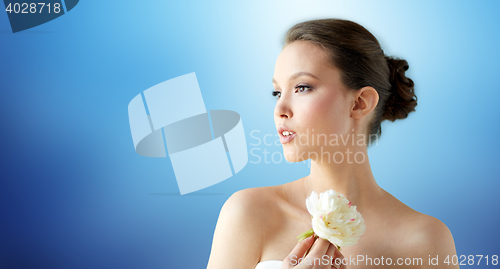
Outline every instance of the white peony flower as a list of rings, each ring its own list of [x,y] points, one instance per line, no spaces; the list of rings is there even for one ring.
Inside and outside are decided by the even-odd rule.
[[[330,189],[324,192],[319,195],[313,191],[310,196],[306,199],[306,205],[308,210],[312,217],[312,229],[298,236],[300,241],[314,234],[321,238],[325,239],[338,247],[349,246],[356,244],[359,238],[365,232],[365,227],[364,220],[359,212],[357,212],[356,207],[347,200],[345,196]]]

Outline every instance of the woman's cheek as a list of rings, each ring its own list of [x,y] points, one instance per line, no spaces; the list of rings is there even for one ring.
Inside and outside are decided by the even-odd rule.
[[[308,117],[310,120],[309,126],[314,129],[314,133],[318,134],[321,133],[325,134],[328,136],[334,133],[339,134],[345,129],[343,125],[345,125],[345,116],[341,109],[342,108],[341,104],[337,104],[332,100],[328,100],[328,97],[323,100],[319,100],[312,103],[308,112]],[[312,132],[312,129],[308,131]]]

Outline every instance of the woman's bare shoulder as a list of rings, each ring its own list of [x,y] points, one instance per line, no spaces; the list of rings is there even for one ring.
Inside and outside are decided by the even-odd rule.
[[[456,254],[454,239],[450,230],[444,222],[435,217],[416,211],[414,219],[413,217],[413,222],[409,222],[408,228],[411,235],[410,238],[413,243],[414,249],[411,251],[419,252],[423,255],[427,256],[428,255],[434,256],[439,254],[441,256],[452,255]]]
[[[238,191],[231,195],[226,201],[222,207],[219,216],[213,238],[212,249],[209,260],[208,268],[223,268],[254,267],[260,259],[263,245],[263,231],[268,225],[265,218],[272,212],[273,206],[272,197],[275,195],[278,188],[273,186],[269,187],[259,187],[246,189]]]
[[[426,257],[429,255],[434,256],[439,254],[444,256],[456,254],[455,246],[452,234],[448,227],[442,221],[437,218],[417,211],[390,195],[388,202],[392,204],[389,208],[391,212],[385,215],[394,221],[393,233],[394,231],[401,237],[405,238],[404,243],[405,245],[403,249],[414,255],[419,254]],[[388,214],[393,215],[390,218]]]
[[[402,202],[387,192],[387,198],[384,204],[388,205],[387,210],[397,219],[395,220],[404,221],[406,224],[407,229],[410,229],[415,232],[419,231],[434,232],[439,233],[448,230],[448,228],[443,222],[438,219],[434,217],[417,211]]]
[[[223,207],[228,210],[236,212],[245,212],[245,216],[250,217],[254,219],[258,218],[264,214],[266,214],[275,207],[277,200],[280,200],[281,196],[281,186],[277,186],[257,187],[240,190],[231,195],[225,203]]]

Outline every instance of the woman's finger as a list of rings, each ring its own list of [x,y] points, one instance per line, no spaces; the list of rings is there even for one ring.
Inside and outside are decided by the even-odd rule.
[[[340,251],[336,246],[332,244],[333,252],[334,250],[334,255],[333,264],[334,268],[341,269],[346,269],[347,267],[348,266],[344,265],[344,257]]]
[[[297,244],[287,257],[283,260],[283,264],[288,266],[292,266],[297,265],[297,261],[301,258],[302,258],[306,251],[310,248],[314,241],[314,236],[311,236],[301,241],[297,243]]]
[[[335,245],[331,244],[330,244],[326,254],[328,257],[329,262],[334,268],[338,268],[339,266],[337,265],[336,267],[335,262],[335,255],[337,247]]]
[[[327,240],[320,238],[318,238],[312,247],[311,250],[306,257],[321,257],[326,254],[327,251],[330,244],[331,243]]]

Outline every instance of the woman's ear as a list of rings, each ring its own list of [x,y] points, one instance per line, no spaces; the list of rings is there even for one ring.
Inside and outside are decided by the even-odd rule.
[[[354,96],[354,103],[351,109],[351,118],[359,119],[369,114],[373,110],[374,110],[377,105],[379,100],[379,96],[377,91],[373,87],[367,86],[357,91]]]

